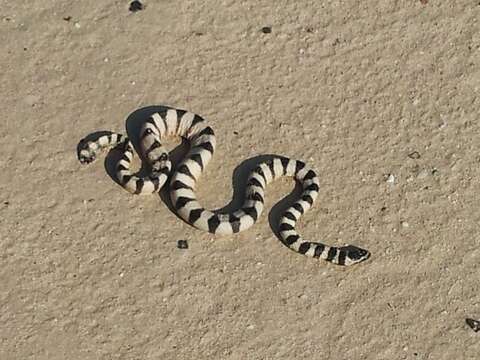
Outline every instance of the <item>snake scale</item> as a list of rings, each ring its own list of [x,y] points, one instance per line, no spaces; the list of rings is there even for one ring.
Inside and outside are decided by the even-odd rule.
[[[263,211],[266,186],[274,180],[284,176],[292,177],[302,185],[302,191],[299,199],[282,214],[278,230],[283,243],[296,252],[315,258],[320,258],[337,265],[352,265],[367,259],[371,255],[368,251],[353,245],[337,247],[304,240],[296,230],[296,223],[302,215],[310,209],[318,195],[319,187],[319,180],[315,172],[303,162],[280,156],[275,156],[257,165],[248,177],[244,202],[240,209],[229,213],[217,213],[207,210],[198,202],[195,192],[196,184],[213,155],[216,144],[214,131],[201,116],[184,110],[168,108],[153,114],[142,124],[140,131],[140,143],[141,155],[148,163],[150,170],[147,176],[140,177],[132,172],[131,165],[134,149],[130,140],[122,134],[112,133],[98,137],[95,141],[80,140],[78,150],[79,161],[84,164],[94,161],[99,151],[105,148],[117,146],[124,152],[116,165],[116,176],[120,184],[130,193],[143,195],[158,192],[169,180],[169,190],[172,203],[179,216],[185,221],[196,228],[215,234],[231,234],[243,231],[251,227],[257,220]],[[188,153],[171,174],[172,167],[168,151],[162,144],[162,140],[173,136],[179,136],[187,140],[190,146]]]

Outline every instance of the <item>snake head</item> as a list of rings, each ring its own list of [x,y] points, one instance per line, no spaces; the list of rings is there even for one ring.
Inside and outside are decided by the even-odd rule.
[[[342,252],[343,250],[346,254],[345,258],[344,265],[348,266],[351,265],[361,262],[368,259],[370,256],[370,252],[367,250],[358,247],[353,245],[348,245],[340,248],[338,249]]]

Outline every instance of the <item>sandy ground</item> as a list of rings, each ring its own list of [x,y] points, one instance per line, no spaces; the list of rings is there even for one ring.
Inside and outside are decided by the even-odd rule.
[[[145,10],[130,14],[128,1],[4,0],[0,2],[0,82],[2,118],[0,125],[0,225],[0,359],[479,359],[480,336],[465,325],[465,317],[480,318],[479,266],[480,174],[479,168],[480,6],[478,1],[274,1],[145,1]],[[144,107],[159,104],[184,108],[205,116],[217,133],[218,149],[197,191],[207,208],[220,207],[232,200],[232,173],[243,161],[264,153],[277,153],[307,161],[322,176],[319,200],[300,225],[304,237],[334,244],[353,243],[371,250],[372,259],[355,267],[341,268],[292,253],[272,234],[267,210],[254,228],[231,237],[215,238],[181,222],[157,196],[135,197],[122,190],[107,174],[104,159],[85,167],[76,160],[76,145],[81,138],[97,130],[125,131],[126,121]],[[266,190],[268,210],[295,188],[287,178]],[[175,247],[180,238],[189,241],[188,251]],[[271,33],[262,33],[263,26],[271,26]]]

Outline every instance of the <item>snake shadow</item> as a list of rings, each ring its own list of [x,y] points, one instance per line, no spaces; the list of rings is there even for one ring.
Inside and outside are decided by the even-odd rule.
[[[247,181],[250,174],[260,163],[267,161],[276,156],[273,154],[266,154],[249,158],[241,162],[234,170],[232,177],[233,196],[229,203],[222,207],[213,211],[217,213],[229,213],[241,208],[245,199],[245,194],[247,186]],[[173,107],[163,105],[156,106],[147,106],[136,110],[129,115],[126,120],[126,132],[134,147],[137,154],[141,154],[139,147],[140,133],[141,126],[148,117],[155,113],[164,113]],[[268,219],[271,229],[280,241],[279,224],[282,215],[299,197],[302,191],[300,183],[296,182],[296,185],[292,192],[283,198],[272,207],[268,215]],[[123,154],[116,148],[112,148],[107,154],[104,161],[104,168],[109,177],[120,186],[115,173],[115,166]],[[172,162],[172,174],[180,162],[186,155],[189,149],[189,145],[187,141],[182,138],[182,143],[172,149],[169,153],[170,158]],[[179,219],[185,222],[177,213],[170,199],[169,190],[169,185],[162,188],[159,194],[162,201]],[[82,141],[93,141],[104,135],[112,133],[108,131],[97,131],[85,137]],[[139,176],[143,176],[147,174],[148,170],[148,166],[143,158],[141,158],[141,166],[138,172]],[[81,143],[81,141],[77,147],[77,154]]]

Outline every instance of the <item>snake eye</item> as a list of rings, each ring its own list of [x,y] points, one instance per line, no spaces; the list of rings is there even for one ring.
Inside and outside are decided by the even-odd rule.
[[[148,135],[153,133],[153,130],[151,128],[147,128],[144,133],[144,134],[148,134]]]
[[[168,160],[168,155],[166,153],[162,153],[160,157],[159,158],[160,161],[164,161]]]

